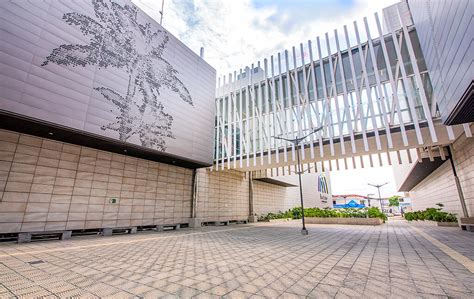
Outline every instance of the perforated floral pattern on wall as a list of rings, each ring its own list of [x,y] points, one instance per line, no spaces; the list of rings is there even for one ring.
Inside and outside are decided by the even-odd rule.
[[[88,65],[96,65],[99,69],[116,68],[121,69],[127,73],[128,79],[127,94],[121,94],[115,90],[101,86],[97,86],[93,89],[100,93],[106,101],[112,104],[112,111],[116,116],[114,122],[102,125],[101,129],[116,131],[121,141],[127,141],[133,136],[137,136],[143,146],[156,149],[162,151],[166,151],[166,138],[175,138],[172,130],[173,116],[165,112],[165,108],[160,99],[160,91],[165,87],[178,94],[180,99],[193,107],[193,100],[187,88],[178,77],[179,73],[163,56],[169,37],[167,32],[162,30],[152,30],[150,23],[140,24],[137,19],[137,8],[133,5],[123,5],[107,0],[92,0],[95,16],[89,16],[74,12],[64,14],[63,18],[67,24],[78,27],[84,36],[90,38],[88,44],[63,44],[53,50],[43,63],[44,67],[51,63],[75,67],[84,67]]]

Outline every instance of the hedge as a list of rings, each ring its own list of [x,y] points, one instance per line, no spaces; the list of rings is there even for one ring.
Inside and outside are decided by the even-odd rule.
[[[321,217],[326,218],[330,217],[339,218],[380,218],[385,221],[388,217],[383,213],[376,207],[372,207],[368,208],[357,209],[351,208],[333,209],[325,208],[324,209],[318,208],[304,208],[305,217]],[[281,211],[277,213],[269,213],[265,215],[259,217],[259,221],[266,221],[272,219],[283,219],[287,218],[296,219],[301,219],[301,209],[299,206],[284,212]]]

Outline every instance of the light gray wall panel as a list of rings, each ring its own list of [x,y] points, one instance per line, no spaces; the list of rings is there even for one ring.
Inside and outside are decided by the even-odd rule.
[[[43,0],[27,1],[13,0],[0,2],[1,9],[0,20],[0,109],[51,122],[64,126],[147,147],[207,164],[212,163],[215,82],[215,70],[193,52],[144,13],[127,0],[114,0],[115,6],[108,0],[104,1],[106,8],[93,0],[75,1],[64,0],[56,1]],[[95,37],[86,31],[123,24],[122,30],[117,30],[112,34],[110,30],[100,31],[100,42],[110,46],[110,36],[116,34],[117,38],[129,37],[132,42],[124,42],[96,59],[97,63],[73,64],[75,58],[87,58],[88,52],[83,48],[78,52],[74,45],[88,46]],[[133,104],[129,105],[131,117],[130,122],[121,126],[122,133],[130,129],[130,133],[120,135],[118,131],[106,127],[121,115],[120,108],[102,94],[97,88],[107,88],[114,93],[124,99],[129,95]],[[122,52],[129,45],[141,55],[138,63],[119,66],[98,64]],[[158,145],[148,143],[149,138],[154,138],[166,130],[166,136],[157,139]],[[63,52],[71,57],[53,55],[61,46],[70,48]],[[163,51],[141,65],[145,57],[151,57],[150,49],[160,52],[159,45]],[[79,24],[67,24],[69,13],[77,13],[72,23]],[[148,80],[143,78],[150,71],[156,75]],[[149,127],[160,124],[169,128],[155,127],[154,131]],[[129,77],[136,83],[129,89]],[[143,95],[140,85],[147,92],[148,98]],[[132,51],[123,57],[134,57]],[[109,17],[110,23],[105,21],[104,17]],[[160,107],[165,115],[159,115]]]
[[[443,0],[432,1],[428,0],[408,0],[413,20],[415,24],[432,82],[434,91],[434,95],[439,107],[443,120],[445,120],[452,111],[471,82],[474,78],[471,68],[474,57],[474,51],[472,43],[474,36],[474,26],[472,22],[474,10],[474,1],[464,0],[457,0],[453,1]]]

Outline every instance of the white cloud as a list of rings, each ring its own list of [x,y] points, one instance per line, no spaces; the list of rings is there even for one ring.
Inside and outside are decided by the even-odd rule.
[[[274,5],[267,5],[256,8],[250,0],[228,1],[206,0],[173,0],[165,2],[163,26],[198,54],[201,46],[205,47],[205,58],[217,71],[218,75],[227,74],[275,54],[286,49],[290,50],[293,45],[298,51],[300,42],[306,43],[308,39],[315,40],[316,36],[324,36],[324,32],[329,32],[331,37],[335,28],[342,32],[342,26],[348,23],[350,30],[354,20],[358,20],[360,29],[362,17],[369,16],[385,7],[399,1],[393,0],[356,0],[351,6],[339,6],[331,1],[323,0],[320,4],[320,10],[315,10],[314,5],[300,9],[283,9]],[[136,4],[157,20],[159,20],[159,11],[161,7],[161,0],[133,0]]]

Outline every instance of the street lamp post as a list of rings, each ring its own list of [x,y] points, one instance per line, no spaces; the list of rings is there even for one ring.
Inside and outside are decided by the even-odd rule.
[[[380,188],[389,183],[387,182],[383,184],[372,184],[368,183],[368,185],[375,187],[378,189],[378,192],[380,204],[381,211],[383,214],[382,200],[380,190]]]
[[[298,175],[299,179],[300,198],[302,215],[302,227],[301,234],[304,235],[308,235],[308,231],[305,226],[304,206],[302,188],[302,183],[301,179],[302,169],[300,160],[300,156],[299,152],[301,147],[301,143],[304,139],[313,134],[321,130],[322,126],[320,127],[313,130],[313,131],[306,135],[302,137],[297,137],[293,139],[289,139],[278,136],[272,136],[273,138],[278,139],[284,140],[290,142],[294,144],[297,152]]]

